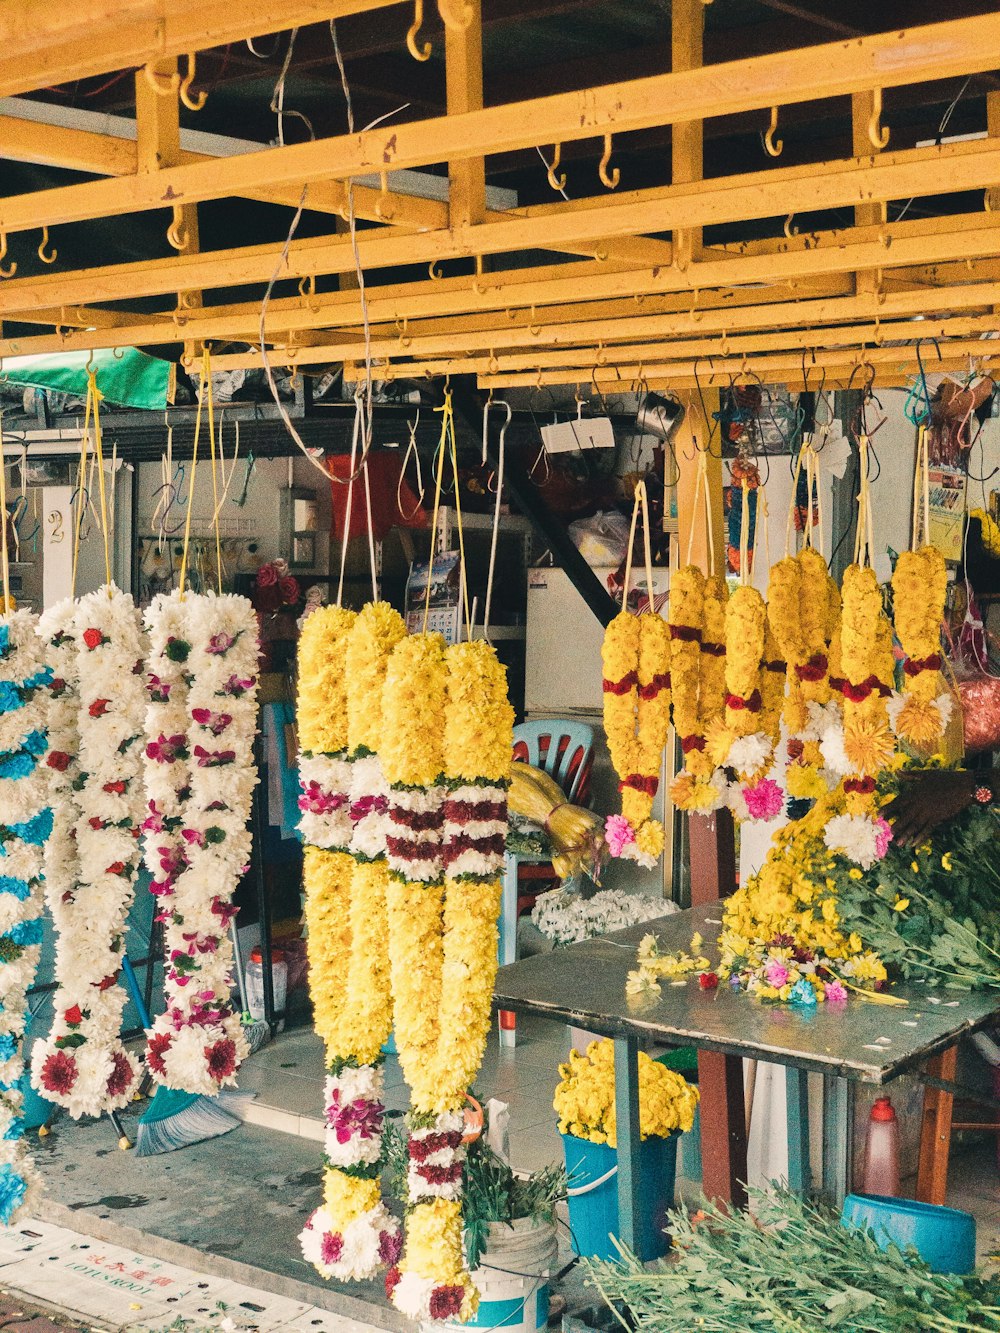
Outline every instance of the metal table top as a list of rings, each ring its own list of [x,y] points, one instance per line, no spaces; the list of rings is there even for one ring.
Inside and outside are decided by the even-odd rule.
[[[495,984],[495,1009],[539,1014],[610,1036],[652,1037],[669,1045],[685,1045],[779,1063],[872,1084],[884,1084],[1000,1015],[1000,993],[935,990],[915,983],[894,987],[892,993],[909,1001],[906,1006],[882,1006],[852,997],[845,1006],[818,1005],[815,1010],[759,1002],[721,982],[716,990],[702,991],[694,975],[674,984],[664,977],[660,996],[626,996],[626,974],[635,967],[635,949],[644,934],[655,933],[663,953],[688,948],[693,933],[699,931],[706,942],[705,955],[714,959],[723,905],[716,902],[500,967]]]

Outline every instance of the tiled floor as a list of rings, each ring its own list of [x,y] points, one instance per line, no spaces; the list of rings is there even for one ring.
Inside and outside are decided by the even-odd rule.
[[[532,1171],[562,1155],[552,1104],[558,1063],[566,1058],[570,1043],[566,1026],[528,1017],[519,1019],[517,1047],[500,1048],[495,1031],[491,1035],[475,1091],[482,1101],[492,1097],[509,1104],[511,1160],[516,1170]],[[249,1122],[322,1140],[323,1054],[321,1042],[309,1028],[286,1032],[247,1061],[240,1075],[239,1090],[257,1094],[245,1117]],[[385,1068],[387,1110],[404,1111],[408,1106],[408,1095],[397,1057],[388,1056]]]

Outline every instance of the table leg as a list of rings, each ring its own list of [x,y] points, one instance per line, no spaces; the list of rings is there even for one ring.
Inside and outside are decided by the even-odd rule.
[[[702,1188],[708,1198],[742,1207],[746,1205],[747,1145],[742,1058],[701,1050],[698,1055],[702,1160]]]
[[[618,1237],[622,1244],[634,1252],[638,1249],[638,1239],[641,1193],[639,1151],[640,1147],[638,1059],[638,1040],[633,1036],[615,1037],[614,1046],[615,1066],[616,1130],[617,1134],[619,1227]]]
[[[923,1202],[941,1205],[945,1204],[953,1111],[953,1094],[927,1085],[924,1091],[923,1113],[916,1194],[917,1199]],[[927,1072],[933,1077],[950,1081],[955,1079],[958,1049],[956,1044],[928,1061]]]
[[[807,1073],[799,1068],[786,1067],[786,1109],[788,1152],[787,1182],[790,1189],[799,1194],[808,1195],[811,1187],[809,1114]]]
[[[824,1075],[823,1124],[823,1189],[829,1203],[838,1209],[852,1188],[855,1085],[850,1080],[834,1075]]]

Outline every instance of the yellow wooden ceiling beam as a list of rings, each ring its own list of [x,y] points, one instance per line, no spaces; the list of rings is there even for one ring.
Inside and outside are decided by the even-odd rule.
[[[260,0],[4,0],[0,7],[0,96],[12,95],[212,47],[387,6],[398,0],[279,0],[263,5]]]
[[[194,202],[244,193],[249,189],[296,185],[315,179],[336,179],[444,161],[453,163],[482,155],[708,117],[790,101],[794,102],[990,69],[1000,42],[1000,13],[688,70],[454,115],[380,127],[367,131],[170,169],[146,181],[94,182],[4,201],[2,224],[7,231],[163,207],[164,201]],[[720,218],[695,212],[669,221],[654,211],[652,218],[636,216],[630,224],[618,218],[610,231],[637,233],[672,226],[697,226]],[[727,216],[768,216],[811,206],[807,197],[787,208]],[[861,179],[853,198],[890,198]],[[897,181],[899,198],[919,193],[928,186],[925,172],[916,189]],[[936,188],[965,188],[945,181]]]
[[[881,240],[792,249],[778,253],[692,262],[685,271],[657,265],[647,269],[602,272],[600,263],[588,266],[570,265],[532,296],[522,283],[511,284],[509,273],[489,274],[468,282],[482,308],[504,309],[521,294],[529,301],[571,301],[580,297],[577,269],[584,268],[590,298],[630,296],[688,290],[695,306],[698,293],[708,288],[753,283],[794,282],[825,274],[993,257],[998,253],[998,214],[984,213],[958,233],[914,234],[903,224],[887,228]],[[174,291],[210,289],[269,281],[276,265],[273,245],[235,250],[14,279],[0,283],[0,316],[40,308],[120,300]],[[491,247],[508,252],[534,242],[536,228],[558,229],[555,219],[513,219],[506,222],[450,231],[400,236],[387,231],[357,237],[361,262],[367,270],[468,255],[470,236],[475,244],[487,233]],[[295,242],[289,249],[283,277],[295,279],[321,273],[350,272],[355,262],[348,237],[321,237]],[[966,174],[1000,180],[1000,144],[987,140],[943,146],[938,181],[949,178],[943,164],[950,149],[961,150],[953,159]],[[784,197],[828,188],[828,168],[839,180],[841,197],[859,187],[859,176],[837,174],[838,163],[814,169],[820,174],[785,184]],[[609,219],[604,209],[597,218],[582,212],[567,219],[561,235],[540,243],[550,245],[607,228]],[[893,172],[888,155],[887,161],[858,172]],[[689,199],[693,211],[700,209],[697,198]],[[711,182],[700,188],[709,195]],[[982,146],[978,154],[965,151]]]

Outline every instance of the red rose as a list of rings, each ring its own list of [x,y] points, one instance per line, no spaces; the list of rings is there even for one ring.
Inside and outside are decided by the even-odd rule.
[[[104,637],[101,631],[95,628],[88,628],[83,635],[83,640],[88,649],[92,650],[101,645],[104,641]]]
[[[79,1005],[74,1004],[64,1012],[64,1019],[69,1025],[76,1026],[80,1025],[83,1020],[83,1015]]]
[[[124,874],[125,866],[124,862],[116,861],[106,868],[106,873],[118,875]]]
[[[103,784],[103,790],[111,794],[124,794],[126,787],[125,781],[117,780]]]
[[[287,605],[293,605],[298,602],[300,594],[299,584],[297,579],[293,576],[286,576],[280,580],[278,585],[281,598],[283,603]]]
[[[699,977],[699,985],[704,990],[710,990],[715,989],[718,985],[719,979],[717,974],[713,972],[704,972]]]
[[[258,570],[256,576],[256,582],[258,587],[263,588],[274,586],[278,581],[278,574],[274,564],[264,564]]]
[[[98,718],[104,716],[107,712],[110,700],[106,699],[97,699],[89,707],[89,715],[94,718]]]
[[[97,989],[101,992],[107,991],[117,984],[117,973],[105,976],[97,985]]]
[[[47,757],[47,761],[48,766],[57,771],[62,772],[66,771],[70,762],[70,757],[67,753],[58,751],[51,751]]]
[[[94,816],[89,818],[89,826],[96,831],[99,831],[105,827],[105,822],[96,816]]]

